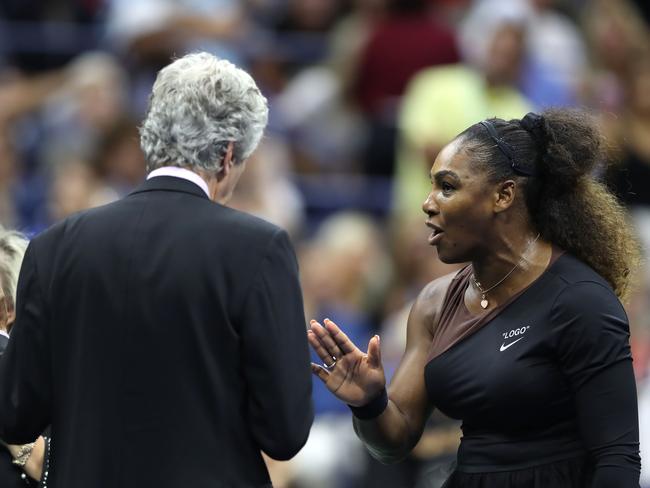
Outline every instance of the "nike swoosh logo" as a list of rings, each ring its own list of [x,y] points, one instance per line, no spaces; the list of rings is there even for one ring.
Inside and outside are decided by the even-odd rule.
[[[523,339],[525,337],[522,337],[506,345],[505,344],[505,343],[501,345],[500,350],[500,352],[502,352],[509,348],[511,346]]]

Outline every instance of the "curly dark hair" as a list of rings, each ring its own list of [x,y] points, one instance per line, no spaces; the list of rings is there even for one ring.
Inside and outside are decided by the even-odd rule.
[[[458,136],[463,139],[463,149],[493,183],[513,178],[522,188],[527,211],[534,226],[543,238],[566,250],[590,266],[608,281],[619,298],[626,299],[631,287],[631,274],[640,264],[640,246],[625,208],[597,177],[599,166],[604,163],[602,137],[591,116],[583,111],[564,109],[550,109],[543,112],[533,128],[518,119],[506,121],[494,118],[489,120],[507,150],[500,148],[481,123],[473,125]],[[513,169],[513,160],[520,171]],[[525,176],[521,173],[535,173],[531,176]]]

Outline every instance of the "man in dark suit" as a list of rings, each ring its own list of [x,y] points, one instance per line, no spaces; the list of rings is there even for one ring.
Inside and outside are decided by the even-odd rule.
[[[267,103],[249,75],[227,62],[203,53],[187,55],[161,70],[154,85],[147,116],[141,128],[141,143],[150,173],[144,185],[120,201],[70,217],[33,239],[27,249],[18,286],[16,326],[0,366],[0,437],[15,444],[31,441],[50,423],[52,427],[51,464],[44,474],[49,488],[203,488],[271,486],[260,451],[280,460],[291,458],[304,445],[313,419],[309,358],[296,259],[286,231],[223,205],[229,198],[248,157],[260,141],[267,119]]]

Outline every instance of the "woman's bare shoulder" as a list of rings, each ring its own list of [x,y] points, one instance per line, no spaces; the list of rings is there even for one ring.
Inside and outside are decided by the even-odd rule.
[[[446,294],[453,280],[457,275],[459,271],[455,271],[435,279],[427,284],[420,292],[412,307],[410,319],[426,327],[431,335],[438,322]]]

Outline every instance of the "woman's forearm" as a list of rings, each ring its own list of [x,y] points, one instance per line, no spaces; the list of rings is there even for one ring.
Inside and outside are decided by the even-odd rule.
[[[353,421],[354,429],[358,437],[362,440],[373,457],[385,464],[395,463],[401,460],[410,453],[419,436],[414,433],[410,427],[407,418],[394,402],[389,399],[387,407],[382,414],[372,420],[364,420],[354,417]]]

